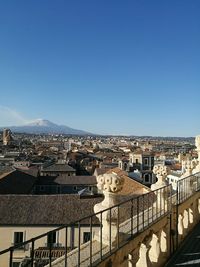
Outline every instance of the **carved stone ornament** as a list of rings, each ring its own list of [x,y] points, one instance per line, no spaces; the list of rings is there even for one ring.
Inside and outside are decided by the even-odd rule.
[[[196,136],[195,140],[195,144],[197,148],[196,149],[196,150],[198,154],[198,158],[196,162],[197,162],[196,166],[193,170],[193,174],[194,173],[200,172],[200,135],[199,135],[197,136]]]
[[[183,175],[181,176],[182,178],[185,177],[190,176],[192,173],[193,166],[192,161],[188,161],[190,160],[186,161],[184,165],[186,165],[184,167],[185,171]]]
[[[155,165],[153,169],[153,173],[155,174],[158,179],[158,182],[156,183],[160,183],[158,184],[165,182],[165,180],[170,171],[170,170],[167,166],[161,165]]]
[[[118,231],[117,220],[119,225],[124,219],[124,210],[115,206],[119,203],[120,199],[120,195],[116,193],[121,191],[123,187],[124,182],[124,178],[114,173],[109,173],[111,174],[106,174],[98,176],[97,179],[97,185],[98,189],[103,191],[104,196],[104,200],[102,202],[98,203],[94,206],[94,212],[97,213],[102,212],[101,215],[99,213],[97,216],[101,222],[103,231],[102,232],[102,242],[106,244],[112,243],[112,244],[116,243],[117,239]],[[96,240],[99,240],[101,234],[100,232],[95,236]],[[107,208],[111,208],[110,210]]]
[[[115,193],[121,191],[124,183],[124,178],[114,173],[110,173],[112,174],[104,174],[97,177],[97,185],[98,189],[102,190],[102,191]]]
[[[197,151],[200,151],[200,135],[196,136],[195,140],[195,144],[197,148]]]

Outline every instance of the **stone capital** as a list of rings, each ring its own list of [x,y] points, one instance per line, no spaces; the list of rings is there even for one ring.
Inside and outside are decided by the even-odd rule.
[[[98,189],[102,190],[104,192],[110,192],[115,193],[121,191],[124,183],[124,178],[114,173],[109,173],[111,174],[107,174],[99,175],[97,178],[97,185]]]
[[[150,187],[152,188],[150,189],[155,190],[164,186],[167,185],[166,180],[167,175],[170,173],[170,169],[166,166],[162,165],[155,165],[153,169],[153,173],[154,173],[158,180],[158,181]]]
[[[196,165],[194,169],[193,168],[193,173],[195,173],[200,172],[200,135],[196,136],[195,140],[196,150],[198,154],[198,159],[196,161]]]
[[[116,243],[118,233],[118,229],[117,226],[123,218],[124,216],[124,212],[119,207],[115,206],[119,203],[120,199],[119,200],[119,195],[115,193],[122,191],[123,186],[124,182],[124,178],[114,173],[109,173],[111,174],[106,174],[98,176],[97,179],[97,185],[99,189],[103,191],[104,196],[104,200],[94,206],[94,212],[96,213],[101,212],[103,213],[97,215],[103,228],[102,235],[102,242],[109,245],[110,239],[112,244]],[[96,237],[98,241],[99,236],[96,236]]]

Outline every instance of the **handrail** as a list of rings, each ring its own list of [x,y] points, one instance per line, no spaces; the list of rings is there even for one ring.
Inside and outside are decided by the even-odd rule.
[[[161,189],[156,189],[156,190],[143,194],[139,196],[130,198],[127,200],[120,202],[120,203],[96,213],[94,213],[88,216],[86,216],[76,221],[72,222],[68,223],[70,224],[65,224],[52,230],[45,233],[37,236],[21,243],[19,243],[16,245],[12,246],[7,249],[0,251],[0,255],[10,251],[10,250],[14,250],[29,243],[33,241],[35,241],[49,235],[50,234],[71,226],[77,225],[82,221],[89,219],[92,217],[99,215],[102,213],[103,213],[114,208],[119,207],[134,200],[139,199],[144,195],[148,195],[157,194],[155,193]],[[163,189],[168,187],[169,186],[165,186],[161,188]]]
[[[123,208],[123,205],[128,204],[130,205],[130,214],[128,214],[127,224],[129,228],[130,236],[132,237],[139,233],[148,227],[157,220],[168,213],[171,213],[172,208],[171,206],[172,194],[171,185],[168,185],[150,192],[146,193],[142,195],[132,197],[113,206],[105,209],[96,213],[84,217],[76,221],[72,222],[63,225],[45,233],[39,235],[28,240],[0,251],[0,255],[10,252],[10,266],[12,266],[13,252],[17,249],[31,243],[30,254],[32,266],[34,258],[34,251],[38,248],[35,248],[35,242],[40,239],[46,237],[50,234],[57,232],[64,229],[65,231],[65,244],[66,250],[68,243],[68,229],[77,225],[78,229],[78,249],[80,255],[81,237],[80,235],[81,227],[86,226],[83,222],[87,220],[89,221],[88,225],[90,225],[90,238],[92,238],[93,220],[96,216],[100,220],[99,224],[100,232],[100,247],[102,251],[102,218],[103,213],[108,212],[110,215],[110,232],[111,230],[111,215],[112,209],[117,209],[117,222],[118,234],[121,229],[119,222],[119,218],[120,208]],[[196,177],[196,182],[200,181],[200,172],[191,175],[186,177],[182,179],[177,182],[177,190],[176,194],[177,200],[175,205],[179,205],[183,201],[190,197],[193,193],[195,179]],[[163,203],[165,208],[157,206],[162,204],[157,200],[163,193],[168,195],[167,200],[167,207],[165,207],[165,203]],[[52,256],[53,244],[50,243],[48,248],[49,250],[49,266],[51,266]],[[187,188],[187,193],[180,191],[181,184],[184,184],[184,189],[187,185],[191,185],[191,187]],[[133,229],[133,217],[136,218],[137,226]],[[137,208],[136,214],[133,214],[133,208],[135,204]],[[112,252],[112,248],[110,244],[109,253],[110,255]],[[143,206],[142,209],[137,204],[141,202]],[[100,255],[101,260],[104,258],[101,250]],[[79,254],[78,261],[78,266],[80,266],[80,256]],[[117,243],[117,247],[119,247],[119,236],[118,236]],[[90,257],[92,256],[92,249],[90,248]],[[200,187],[196,187],[195,191],[200,190]],[[66,259],[65,260],[67,263],[67,251],[65,254]],[[92,245],[92,239],[90,239],[90,246]],[[149,219],[150,215],[152,216],[150,222]],[[148,204],[146,208],[145,207],[146,205],[145,200]],[[158,211],[159,209],[164,210],[159,212]],[[90,258],[90,262],[92,263],[92,259]],[[151,209],[152,214],[149,213]],[[148,213],[145,215],[146,210]],[[147,219],[144,217],[147,216]],[[154,207],[156,207],[154,211]]]

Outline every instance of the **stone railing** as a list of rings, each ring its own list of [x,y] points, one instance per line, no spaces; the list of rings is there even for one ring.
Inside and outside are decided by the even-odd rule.
[[[200,169],[200,137],[197,137],[196,142],[199,157],[195,164],[186,164],[185,170],[189,176],[183,175],[177,184],[177,190],[173,196],[171,185],[166,185],[166,177],[169,172],[168,168],[164,166],[155,166],[153,171],[157,178],[156,184],[152,185],[152,191],[146,194],[120,202],[119,194],[115,194],[122,189],[124,183],[123,179],[115,174],[107,174],[98,177],[98,186],[103,192],[105,197],[103,201],[94,207],[95,213],[72,224],[61,227],[50,232],[63,232],[65,247],[65,251],[64,255],[56,260],[52,259],[51,247],[50,245],[49,259],[45,264],[39,266],[54,267],[96,266],[105,267],[113,266],[116,267],[149,267],[155,266],[160,267],[164,265],[170,256],[179,246],[182,241],[200,220],[200,175],[194,171]],[[30,265],[38,267],[35,255],[36,244],[39,239],[46,237],[49,233],[47,233],[33,239],[20,244],[18,246],[30,244],[30,254],[26,258]],[[76,233],[76,249],[68,247],[70,232],[72,226]],[[11,267],[16,247],[12,247],[8,249],[0,252],[0,256],[9,253],[8,261]],[[85,244],[81,237],[84,231],[89,231],[90,240]],[[86,230],[85,224],[89,225]]]

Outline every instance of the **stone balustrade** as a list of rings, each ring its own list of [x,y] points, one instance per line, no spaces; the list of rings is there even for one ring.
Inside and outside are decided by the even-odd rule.
[[[184,172],[177,186],[177,191],[173,196],[171,186],[167,185],[166,178],[170,171],[166,166],[160,165],[154,166],[153,173],[157,178],[157,182],[151,186],[152,192],[143,195],[137,198],[129,200],[124,204],[120,203],[120,199],[118,193],[123,189],[124,180],[115,173],[100,175],[97,180],[99,189],[103,191],[104,199],[102,202],[95,205],[94,210],[96,216],[99,220],[100,228],[90,238],[88,242],[79,246],[65,255],[57,259],[51,263],[51,267],[64,267],[68,266],[73,267],[79,266],[84,267],[92,266],[107,267],[162,267],[166,263],[170,256],[178,247],[188,234],[200,220],[200,136],[196,136],[196,143],[198,155],[198,160],[185,162]]]
[[[172,202],[172,196],[170,190],[170,186],[166,186],[165,179],[170,170],[164,166],[156,166],[153,170],[158,179],[157,183],[152,186],[154,197],[154,204],[146,207],[146,209],[131,217],[125,218],[121,207],[116,206],[119,202],[117,193],[123,188],[123,180],[113,174],[98,177],[98,186],[102,189],[105,196],[103,201],[95,206],[94,209],[102,225],[102,229],[92,237],[90,241],[84,244],[78,249],[71,251],[68,255],[68,263],[70,267],[77,267],[77,256],[79,252],[81,257],[80,262],[80,266],[90,266],[91,263],[96,266],[105,267],[113,266],[114,267],[160,267],[164,266],[172,251],[178,248],[179,245],[193,228],[200,220],[200,192],[194,184],[198,182],[199,175],[193,175],[192,186],[196,189],[192,191],[185,190],[187,198],[182,198],[177,202]],[[64,267],[65,256],[64,256],[51,263],[55,267]],[[188,177],[189,184],[191,185],[191,181]]]

